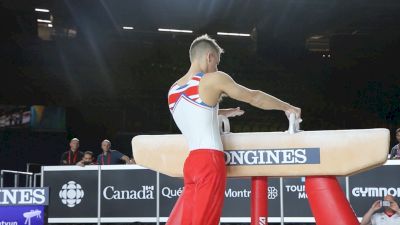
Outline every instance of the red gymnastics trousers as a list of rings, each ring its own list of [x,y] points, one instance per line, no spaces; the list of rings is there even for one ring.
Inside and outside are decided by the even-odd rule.
[[[191,151],[184,164],[184,188],[171,213],[166,225],[218,225],[219,223],[223,205],[226,182],[226,169],[225,165],[224,154],[222,151],[206,149],[199,149]]]

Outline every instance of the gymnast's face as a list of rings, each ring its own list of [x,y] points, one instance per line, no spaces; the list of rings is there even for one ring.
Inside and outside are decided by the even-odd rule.
[[[396,134],[396,138],[399,143],[400,143],[400,132],[397,132]]]

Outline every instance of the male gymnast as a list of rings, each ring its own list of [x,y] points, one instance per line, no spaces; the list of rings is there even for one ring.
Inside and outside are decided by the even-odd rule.
[[[218,115],[224,115],[228,117],[243,115],[244,111],[238,108],[219,110],[219,102],[222,95],[244,102],[261,109],[268,110],[283,110],[287,115],[294,113],[297,119],[300,119],[301,110],[262,91],[249,89],[237,83],[227,74],[217,69],[223,50],[215,41],[206,34],[197,38],[192,42],[189,52],[191,65],[187,73],[173,84],[168,93],[169,108],[175,122],[188,143],[190,152],[184,163],[184,188],[170,215],[167,225],[218,225],[223,205],[226,180],[226,172],[223,148],[219,131]]]

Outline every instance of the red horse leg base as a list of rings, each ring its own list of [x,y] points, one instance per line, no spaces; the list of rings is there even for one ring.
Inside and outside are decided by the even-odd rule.
[[[306,177],[305,187],[311,209],[316,221],[316,225],[360,225],[354,212],[346,198],[336,178],[332,176],[318,176],[316,177]]]
[[[267,205],[268,197],[268,181],[267,177],[252,177],[251,182],[251,225],[267,225],[268,211],[268,203]]]

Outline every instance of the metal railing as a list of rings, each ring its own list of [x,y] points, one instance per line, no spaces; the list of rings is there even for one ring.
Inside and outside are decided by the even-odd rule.
[[[19,176],[22,175],[26,175],[28,177],[29,183],[29,187],[33,186],[32,185],[32,181],[33,173],[29,172],[18,171],[8,170],[1,170],[0,173],[0,187],[3,187],[4,185],[4,174],[8,173],[13,174],[14,174],[14,187],[18,187],[19,183]]]
[[[30,172],[35,174],[39,172],[40,172],[42,164],[36,163],[26,163],[26,172]],[[26,187],[36,187],[36,178],[34,174],[33,180],[33,184],[31,183],[29,183],[29,175],[26,175],[25,184]]]
[[[37,183],[37,179],[38,181],[37,177],[39,176],[41,180],[42,174],[43,173],[34,173],[33,176],[33,187],[40,187],[41,186],[41,182],[38,186]]]

